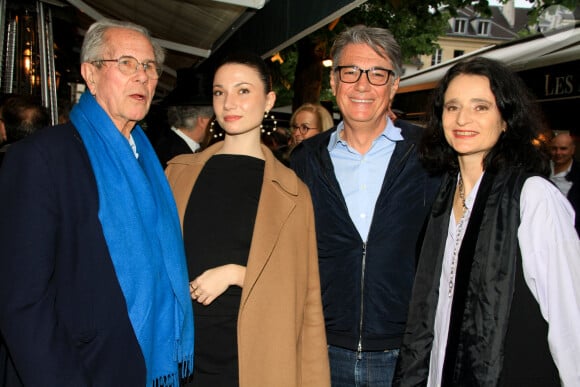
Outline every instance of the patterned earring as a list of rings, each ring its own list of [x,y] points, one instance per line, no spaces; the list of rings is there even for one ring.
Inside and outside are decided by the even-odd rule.
[[[267,135],[271,135],[272,133],[273,132],[277,130],[277,120],[276,120],[274,115],[269,116],[268,118],[269,111],[265,111],[264,118],[262,124],[260,125],[261,131],[261,133],[265,133]],[[268,122],[269,121],[271,121],[271,128],[270,126]]]
[[[268,111],[267,110],[264,114],[263,120],[261,124],[260,125],[261,133],[265,133],[264,125],[264,121],[266,120],[268,115]]]
[[[214,118],[211,122],[209,131],[212,135],[213,138],[216,138],[223,137],[223,131],[217,131],[215,125],[216,119]]]

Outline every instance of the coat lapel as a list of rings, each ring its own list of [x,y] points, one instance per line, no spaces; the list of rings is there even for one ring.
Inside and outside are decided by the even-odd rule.
[[[262,146],[265,159],[264,179],[257,212],[252,241],[248,259],[240,309],[241,312],[247,300],[251,295],[255,285],[268,262],[286,222],[296,205],[296,200],[298,193],[298,179],[294,173],[280,163],[266,146]],[[200,153],[178,156],[169,163],[167,173],[175,195],[180,220],[183,226],[183,218],[192,189],[205,163],[210,158],[222,148],[222,143],[218,143]],[[195,168],[189,167],[196,164]]]
[[[271,152],[267,148],[263,147],[266,160],[263,184],[256,219],[251,247],[249,255],[240,308],[241,313],[246,303],[269,260],[281,233],[285,223],[295,207],[298,188],[298,179],[292,172],[277,161]]]
[[[168,162],[167,168],[165,171],[174,195],[180,221],[182,227],[185,212],[193,187],[207,160],[220,150],[223,145],[221,142],[209,148],[204,152],[192,154],[186,154],[178,156]],[[191,166],[195,166],[193,169]]]

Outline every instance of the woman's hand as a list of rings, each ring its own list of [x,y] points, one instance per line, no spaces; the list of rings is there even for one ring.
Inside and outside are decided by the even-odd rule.
[[[190,282],[190,292],[192,299],[206,306],[210,304],[232,285],[236,285],[242,287],[245,275],[246,267],[234,264],[229,264],[220,266],[207,270],[199,276]]]

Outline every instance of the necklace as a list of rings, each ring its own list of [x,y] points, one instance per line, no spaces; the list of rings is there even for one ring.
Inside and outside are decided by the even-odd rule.
[[[463,211],[461,218],[457,226],[455,238],[455,241],[450,270],[448,284],[448,297],[450,298],[453,296],[454,290],[455,279],[457,267],[458,254],[460,249],[463,236],[464,229],[467,222],[468,207],[466,206],[465,195],[465,191],[463,182],[461,174],[459,174],[458,184],[459,196],[462,203]]]
[[[467,211],[468,207],[466,206],[465,191],[463,180],[461,174],[459,174],[458,184],[459,194],[460,199],[462,203],[463,210],[464,212]]]

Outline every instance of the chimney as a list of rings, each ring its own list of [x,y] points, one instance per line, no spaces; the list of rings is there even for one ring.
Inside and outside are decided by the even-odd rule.
[[[515,26],[515,0],[509,0],[504,4],[502,8],[502,12],[507,21],[512,28]]]

